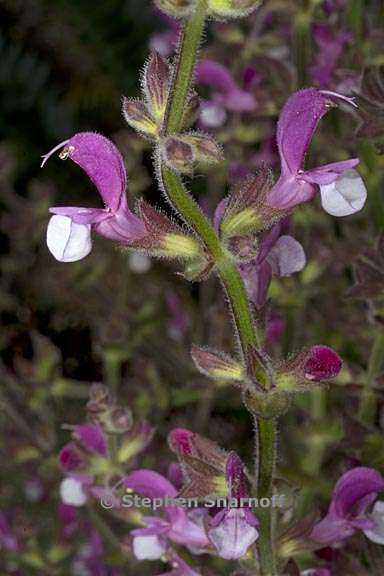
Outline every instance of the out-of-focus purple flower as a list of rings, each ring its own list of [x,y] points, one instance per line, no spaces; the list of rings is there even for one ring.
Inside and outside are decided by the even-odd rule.
[[[87,542],[80,548],[79,552],[76,556],[72,565],[72,573],[87,576],[118,576],[118,572],[114,569],[107,565],[104,559],[105,552],[103,542],[101,536],[94,527],[88,524],[83,528],[87,535]]]
[[[88,423],[75,426],[73,429],[73,435],[77,442],[69,442],[62,448],[59,454],[59,461],[64,471],[68,473],[83,470],[85,467],[89,458],[95,454],[105,458],[108,457],[107,443],[105,435],[101,427],[95,424]]]
[[[176,340],[182,340],[186,335],[189,328],[189,321],[188,316],[179,297],[175,291],[170,289],[165,292],[165,298],[169,316],[167,324],[168,334]]]
[[[58,516],[60,531],[60,539],[64,543],[69,542],[79,529],[79,521],[77,517],[77,511],[76,507],[61,503],[60,502],[58,509]]]
[[[107,457],[107,443],[104,432],[102,430],[99,425],[89,423],[74,426],[73,434],[74,436],[86,450],[97,453],[102,456]]]
[[[256,102],[254,96],[249,92],[239,87],[226,67],[219,63],[212,60],[203,60],[197,64],[195,71],[195,76],[198,83],[206,85],[216,90],[209,101],[203,102],[200,119],[203,124],[208,127],[217,127],[223,124],[226,118],[226,111],[237,112],[252,112],[256,107]]]
[[[262,234],[260,241],[258,256],[249,262],[240,264],[239,268],[245,284],[248,293],[255,306],[259,308],[263,306],[267,296],[267,292],[273,275],[280,276],[288,276],[303,269],[306,263],[306,259],[304,251],[300,243],[292,237],[286,234],[287,228],[287,220],[282,220],[277,223],[268,231]]]
[[[246,479],[242,462],[235,452],[231,452],[228,456],[226,464],[226,476],[228,487],[228,496],[230,503],[233,498],[236,504],[218,512],[211,520],[209,526],[208,535],[216,549],[220,557],[229,560],[233,560],[238,559],[245,555],[248,549],[258,539],[258,532],[256,528],[258,524],[256,517],[246,504],[241,506],[240,498],[244,498],[244,503],[249,496],[248,492]]]
[[[164,505],[163,510],[164,516],[145,516],[146,527],[133,530],[131,533],[133,537],[133,550],[136,558],[152,560],[160,558],[169,546],[169,542],[186,545],[194,550],[209,547],[209,541],[202,526],[191,520],[190,516],[184,508],[174,506],[171,501],[168,506]],[[124,481],[126,488],[151,498],[161,498],[165,503],[166,497],[173,499],[177,497],[177,490],[166,478],[156,472],[149,470],[136,470],[127,476]]]
[[[11,527],[7,517],[5,513],[0,511],[0,550],[3,548],[10,551],[17,551],[18,547],[17,539]]]
[[[95,424],[87,423],[74,426],[72,433],[77,442],[69,442],[62,448],[59,454],[59,462],[67,477],[63,479],[60,485],[60,496],[63,504],[75,507],[81,507],[86,503],[93,487],[94,482],[92,473],[89,473],[94,458],[99,458],[108,459],[108,454],[107,443],[105,435],[101,427]]]
[[[345,48],[346,44],[352,39],[352,34],[344,30],[340,30],[334,31],[328,23],[315,23],[312,27],[312,34],[318,49],[315,62],[310,68],[310,72],[312,79],[322,87],[329,87],[332,82],[334,73]]]
[[[61,149],[60,158],[64,159],[69,158],[82,168],[96,187],[106,207],[104,208],[60,207],[50,207],[50,212],[54,214],[49,222],[47,230],[47,244],[50,251],[57,260],[64,262],[70,262],[80,260],[89,254],[92,248],[91,229],[106,238],[118,241],[124,244],[129,244],[144,237],[146,232],[143,222],[129,210],[127,202],[126,191],[127,179],[123,159],[120,153],[112,142],[100,134],[89,132],[82,132],[63,142],[50,151],[43,159],[42,166],[55,151]]]
[[[251,164],[253,168],[260,169],[263,165],[272,166],[276,162],[278,155],[277,157],[276,135],[274,134],[264,140],[261,145],[258,151],[251,159]]]
[[[310,539],[322,546],[334,545],[353,535],[358,530],[364,530],[368,536],[375,534],[380,538],[384,537],[382,518],[379,523],[375,517],[375,511],[370,517],[367,510],[376,498],[379,492],[384,491],[384,479],[378,471],[365,467],[357,467],[343,474],[336,484],[329,508],[325,517],[313,527]],[[381,510],[381,505],[376,510]]]
[[[266,337],[270,344],[274,345],[280,342],[284,329],[284,323],[282,319],[276,317],[272,317],[267,320],[266,329]]]
[[[156,15],[164,22],[165,30],[163,31],[152,34],[150,38],[150,46],[151,50],[158,53],[165,58],[169,57],[175,50],[180,31],[180,25],[176,20],[169,16],[158,10],[155,10]]]
[[[365,186],[357,171],[352,169],[360,162],[358,158],[332,163],[308,170],[304,169],[305,156],[311,140],[320,120],[331,106],[334,99],[343,99],[352,103],[352,100],[328,91],[322,91],[312,88],[308,88],[295,93],[289,98],[280,115],[277,130],[277,141],[281,164],[281,173],[279,179],[268,194],[267,203],[272,207],[287,211],[298,205],[312,200],[320,187],[322,206],[329,213],[336,216],[346,216],[361,210],[364,205],[367,194]]]

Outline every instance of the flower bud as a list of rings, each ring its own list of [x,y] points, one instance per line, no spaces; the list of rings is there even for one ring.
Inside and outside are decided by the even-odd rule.
[[[177,233],[167,233],[164,237],[157,253],[162,256],[174,258],[187,259],[195,258],[200,253],[200,245],[193,237],[185,234]]]
[[[112,404],[112,399],[110,391],[108,387],[100,383],[96,383],[91,386],[89,398],[90,398],[86,406],[87,411],[91,418],[98,421],[100,415],[107,411]]]
[[[109,433],[116,434],[121,434],[127,432],[132,427],[133,421],[132,415],[131,411],[127,408],[118,406],[113,407],[104,415],[102,423],[104,430]]]
[[[201,250],[200,245],[195,238],[187,234],[166,216],[151,206],[142,199],[137,202],[136,210],[146,229],[147,233],[144,237],[131,246],[134,247],[148,250],[150,254],[160,257],[187,259],[195,258],[200,254]]]
[[[309,350],[303,368],[305,377],[307,380],[318,381],[327,380],[336,377],[340,371],[342,366],[342,361],[339,355],[330,347],[322,345],[314,345]]]
[[[249,234],[258,230],[261,226],[260,218],[254,208],[249,207],[243,209],[236,213],[228,214],[223,220],[221,224],[221,230],[224,238],[229,238],[236,236],[240,236]]]
[[[195,165],[199,164],[204,165],[216,163],[222,161],[224,157],[222,149],[216,141],[210,136],[197,132],[178,136],[172,136],[166,139],[162,142],[161,149],[164,160],[169,167],[177,172],[186,173],[191,173]]]
[[[157,52],[153,52],[146,66],[144,76],[144,91],[148,102],[151,108],[152,114],[158,123],[162,123],[166,107],[170,83],[170,71],[168,65]]]
[[[212,379],[239,382],[243,381],[244,373],[242,365],[237,361],[221,352],[195,346],[193,346],[191,352],[192,358],[198,370]]]
[[[179,137],[168,137],[163,143],[161,148],[164,161],[171,169],[181,173],[191,173],[193,167],[194,155],[192,146],[184,141]]]
[[[171,450],[176,453],[179,458],[187,483],[182,489],[180,493],[183,497],[203,497],[211,495],[225,495],[227,490],[225,473],[227,454],[214,442],[190,431],[186,429],[177,428],[170,432],[168,439]]]
[[[159,129],[159,125],[153,117],[146,104],[142,101],[124,97],[123,100],[123,108],[122,106],[123,115],[128,124],[137,131],[142,134],[153,138],[157,136]]]
[[[249,14],[254,10],[260,5],[260,0],[208,0],[208,7],[209,13],[213,16],[215,16],[219,19],[234,18],[243,17]]]
[[[184,17],[192,13],[196,0],[155,0],[156,5],[159,9],[167,14],[180,18]]]
[[[225,241],[235,237],[250,235],[268,228],[277,218],[283,217],[278,211],[267,206],[266,201],[267,194],[272,185],[272,177],[270,171],[266,169],[261,169],[256,175],[250,175],[236,183],[233,187],[228,198],[223,200],[218,213],[220,218],[218,223],[222,237]]]
[[[277,372],[276,381],[277,387],[288,392],[303,391],[311,389],[309,382],[316,383],[336,377],[342,368],[342,360],[338,354],[330,347],[322,345],[315,345],[302,351],[285,362]]]

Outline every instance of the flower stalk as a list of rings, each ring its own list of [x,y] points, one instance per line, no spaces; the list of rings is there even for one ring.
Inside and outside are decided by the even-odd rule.
[[[266,390],[269,385],[269,378],[263,365],[254,355],[249,359],[250,351],[257,349],[260,345],[262,340],[258,334],[252,316],[251,309],[244,284],[238,271],[222,246],[214,228],[184,187],[180,177],[163,164],[159,154],[157,172],[168,200],[205,246],[228,297],[244,361],[246,366],[252,365],[257,382]],[[193,79],[193,71],[203,30],[207,6],[206,0],[200,0],[196,5],[194,12],[187,20],[181,35],[166,112],[165,120],[162,132],[165,136],[177,133],[182,129],[183,114]],[[274,420],[258,419],[255,439],[258,470],[257,477],[257,493],[260,498],[272,496],[272,482],[275,463],[276,431]],[[271,508],[266,508],[260,515],[260,537],[258,541],[258,553],[260,576],[274,576],[276,572],[276,564],[272,541],[272,517]]]

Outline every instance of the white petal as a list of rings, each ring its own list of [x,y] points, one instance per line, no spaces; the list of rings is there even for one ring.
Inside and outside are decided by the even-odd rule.
[[[384,544],[384,501],[376,501],[372,511],[369,517],[375,522],[375,526],[371,529],[367,530],[362,530],[368,539],[378,544]]]
[[[343,173],[331,184],[320,186],[321,198],[322,205],[325,211],[334,216],[347,216],[356,213],[362,209],[366,201],[367,195],[367,191],[364,183],[358,172],[354,169],[350,169]]]
[[[61,262],[72,262],[80,260],[88,255],[92,249],[91,228],[91,224],[78,224],[73,222],[70,217],[59,215],[53,215],[48,224],[46,238],[48,248],[54,257]]]
[[[282,235],[277,241],[270,252],[267,259],[272,268],[273,274],[280,276],[288,276],[295,272],[301,271],[304,267],[306,263],[306,258],[304,250],[300,243],[292,237],[287,235]]]
[[[74,478],[66,478],[61,482],[60,487],[60,495],[63,503],[65,504],[79,507],[84,505],[87,500],[87,496],[83,489],[82,483]]]
[[[162,544],[157,536],[153,535],[147,536],[135,536],[133,540],[133,550],[135,557],[139,560],[156,560],[160,558],[165,553],[166,549]]]
[[[149,271],[152,265],[152,262],[149,256],[144,253],[138,252],[133,252],[129,254],[128,263],[131,271],[137,274],[143,274]]]

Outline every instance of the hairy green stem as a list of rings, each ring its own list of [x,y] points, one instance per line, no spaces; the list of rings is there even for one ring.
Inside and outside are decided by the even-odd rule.
[[[248,366],[249,358],[252,355],[251,363],[257,380],[261,386],[268,387],[268,379],[265,368],[256,355],[252,353],[252,349],[257,350],[262,341],[257,333],[244,284],[238,271],[223,247],[213,226],[184,187],[180,177],[164,165],[159,157],[157,171],[168,200],[204,245],[212,261],[228,297],[244,359]],[[193,79],[193,71],[204,26],[207,4],[207,0],[199,0],[192,15],[186,21],[181,37],[163,129],[163,134],[168,135],[176,133],[182,130],[183,113]],[[275,423],[270,420],[259,419],[255,438],[258,466],[258,496],[271,497],[276,445],[275,434]],[[276,576],[275,557],[272,542],[272,509],[269,507],[262,510],[259,515],[260,525],[260,537],[258,541],[258,555],[260,576]]]
[[[165,122],[165,134],[171,134],[176,133],[180,130],[182,122],[185,104],[190,90],[196,58],[202,35],[205,21],[207,6],[207,0],[199,0],[196,5],[193,14],[187,20],[183,29],[179,45],[179,51],[176,60],[172,82],[171,96],[168,101]]]
[[[274,472],[276,456],[276,422],[273,420],[268,420],[258,419],[255,423],[257,441],[257,452],[256,456],[257,468],[257,495],[258,499],[267,498],[271,501],[273,494],[273,486],[272,484]],[[257,544],[260,573],[261,576],[277,576],[277,571],[273,540],[272,507],[263,508],[259,506],[257,514],[259,522],[259,537]]]
[[[361,421],[369,425],[373,424],[376,411],[376,396],[374,390],[372,390],[376,377],[380,374],[384,363],[384,331],[382,327],[378,327],[371,351],[368,366],[366,381],[366,385],[362,395],[359,410],[359,416]]]

